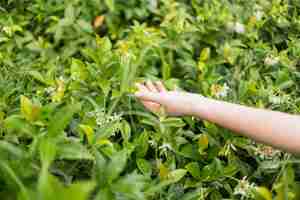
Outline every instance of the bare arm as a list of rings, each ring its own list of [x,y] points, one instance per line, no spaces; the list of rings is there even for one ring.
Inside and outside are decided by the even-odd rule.
[[[257,141],[295,153],[300,151],[300,117],[283,113],[253,108],[205,98],[195,105],[195,110],[191,113],[198,117],[220,125],[242,135],[249,137]]]
[[[296,153],[300,152],[300,117],[295,115],[291,115],[283,113],[248,107],[211,99],[195,94],[179,92],[170,92],[166,91],[161,83],[154,84],[149,82],[145,85],[138,84],[139,92],[135,95],[141,99],[145,106],[154,112],[161,105],[163,105],[171,115],[190,115],[212,122],[229,129],[244,136],[249,137],[257,141],[288,151]]]

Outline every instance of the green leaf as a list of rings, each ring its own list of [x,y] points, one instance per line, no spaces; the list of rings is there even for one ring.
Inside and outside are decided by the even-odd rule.
[[[75,10],[74,6],[70,3],[69,3],[66,8],[65,11],[65,16],[64,16],[67,22],[69,22],[66,24],[70,25],[69,24],[74,22],[75,20]]]
[[[152,168],[151,164],[146,160],[144,159],[137,159],[137,161],[136,161],[138,169],[145,175],[151,175],[152,173]]]
[[[105,189],[100,189],[95,198],[95,200],[111,200],[115,198],[113,194],[109,189],[110,188],[103,188]]]
[[[0,171],[4,174],[6,174],[9,178],[11,180],[17,185],[20,190],[21,194],[19,195],[25,200],[30,200],[29,191],[28,191],[23,183],[15,173],[11,167],[4,161],[1,161],[0,164]]]
[[[168,118],[164,119],[160,122],[167,127],[181,128],[181,127],[185,126],[185,122],[182,119],[178,118]]]
[[[95,156],[95,167],[94,174],[98,182],[100,187],[102,188],[106,185],[107,181],[107,172],[106,174],[107,168],[107,160],[103,157],[101,153],[95,149],[94,158]]]
[[[39,199],[48,200],[54,200],[52,199],[63,200],[68,199],[70,198],[74,200],[87,200],[91,193],[95,187],[95,183],[91,182],[80,182],[74,183],[66,187],[55,177],[44,171],[45,173],[40,176],[39,183],[38,191],[39,191],[38,195]]]
[[[79,127],[83,132],[86,136],[89,144],[92,144],[94,137],[95,136],[94,129],[90,126],[82,124],[80,124]]]
[[[40,72],[36,71],[29,71],[28,74],[38,81],[42,83],[47,85],[48,83],[44,78]]]
[[[110,183],[114,180],[118,178],[120,174],[124,169],[126,165],[127,161],[128,154],[127,150],[121,150],[123,151],[116,152],[111,158],[110,162],[108,163],[107,170],[107,174],[108,182]]]
[[[23,96],[22,95],[20,99],[21,103],[21,112],[25,119],[31,122],[36,121],[38,117],[40,112],[40,107],[38,105],[34,105],[27,97]]]
[[[61,194],[61,200],[69,199],[76,200],[86,200],[90,198],[90,196],[94,189],[96,185],[94,182],[87,181],[89,182],[80,182],[74,183],[68,187],[64,188],[64,189]]]
[[[204,154],[203,153],[208,147],[209,142],[207,134],[201,134],[198,139],[199,151],[200,154]]]
[[[258,187],[257,186],[256,191],[264,200],[271,200],[273,199],[272,196],[271,192],[266,188],[264,187]]]
[[[116,11],[115,10],[115,4],[114,0],[105,0],[105,2],[107,6],[110,10],[112,12]]]
[[[138,157],[144,157],[146,154],[148,150],[149,146],[148,139],[149,141],[149,135],[147,131],[145,130],[139,137],[136,141],[136,153]]]
[[[186,169],[193,177],[198,179],[199,177],[200,179],[200,167],[198,163],[196,162],[190,162],[192,163],[188,163],[185,167]]]
[[[179,181],[186,175],[187,171],[188,170],[182,169],[177,169],[175,170],[170,172],[167,177],[167,181],[170,183],[175,183]]]
[[[93,160],[94,158],[91,154],[86,147],[77,141],[69,139],[62,142],[59,142],[57,148],[57,155],[59,159],[74,160]]]
[[[54,114],[55,115],[51,118],[48,129],[48,133],[49,137],[56,137],[61,134],[70,122],[74,114],[80,110],[81,106],[80,104],[77,104],[73,105],[68,105],[62,108]]]
[[[207,61],[210,57],[210,48],[204,48],[201,52],[200,57],[200,61],[203,62]]]
[[[32,103],[27,97],[23,96],[22,95],[20,99],[21,103],[21,111],[22,115],[26,118],[24,119],[27,119],[29,122],[31,118],[32,107]]]
[[[171,67],[168,63],[164,62],[162,65],[162,70],[163,80],[165,80],[165,81],[169,79],[171,75]]]
[[[71,68],[71,76],[73,79],[74,80],[80,80],[84,81],[86,80],[88,76],[88,72],[84,63],[80,60],[73,58],[72,57]]]
[[[10,116],[4,120],[4,127],[7,129],[8,133],[15,133],[19,135],[22,134],[26,134],[31,136],[35,135],[35,131],[34,127],[29,124],[19,115],[12,115]]]
[[[112,189],[113,191],[118,193],[118,195],[126,199],[145,199],[143,191],[143,189],[145,185],[145,177],[136,173],[137,172],[133,172],[133,173],[127,175],[123,177],[118,180],[112,185]]]
[[[130,138],[131,134],[131,128],[128,122],[127,121],[123,121],[121,125],[121,131],[122,137],[124,141],[124,142],[128,142]]]
[[[48,168],[50,165],[52,161],[54,161],[57,149],[56,150],[56,145],[54,141],[46,138],[43,138],[40,143],[39,147],[40,153],[40,158],[42,163],[45,168]]]
[[[25,154],[25,152],[16,146],[7,142],[8,141],[0,141],[0,150],[1,148],[0,152],[7,152],[19,158],[22,158]]]

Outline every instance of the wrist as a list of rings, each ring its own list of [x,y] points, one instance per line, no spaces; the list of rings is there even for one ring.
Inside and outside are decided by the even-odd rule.
[[[190,116],[201,117],[201,113],[203,113],[207,103],[208,103],[209,99],[208,98],[201,95],[196,94],[192,94],[192,95],[189,99],[191,100],[189,101],[188,102],[188,109],[186,113],[186,115]]]

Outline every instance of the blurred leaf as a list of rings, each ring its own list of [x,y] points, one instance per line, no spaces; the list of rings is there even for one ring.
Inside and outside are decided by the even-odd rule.
[[[190,162],[192,163],[188,163],[185,167],[186,169],[193,177],[198,179],[199,177],[200,179],[200,168],[198,163],[196,162]]]
[[[40,158],[42,163],[45,168],[48,168],[50,165],[52,161],[54,161],[57,149],[56,146],[55,142],[45,138],[40,142],[39,148],[40,150]]]
[[[186,175],[187,171],[188,170],[181,169],[177,169],[175,170],[170,172],[167,177],[167,181],[170,183],[175,183],[179,181]]]
[[[110,161],[107,166],[107,178],[109,183],[110,183],[115,180],[115,179],[119,177],[120,174],[124,169],[126,165],[127,161],[128,153],[126,150],[122,150],[122,151],[117,152],[111,157]]]
[[[152,173],[152,167],[151,165],[147,160],[143,159],[137,159],[137,166],[140,171],[145,175],[151,175]]]
[[[55,102],[61,102],[64,97],[66,88],[65,85],[65,84],[64,80],[57,80],[57,86],[56,90],[52,95],[52,101]]]
[[[111,12],[112,10],[112,13],[115,9],[115,4],[114,0],[105,0],[106,5],[107,5]]]
[[[89,144],[91,144],[94,138],[94,131],[92,127],[87,125],[86,125],[83,124],[79,125],[79,127],[83,132],[86,136],[88,140]]]
[[[122,123],[121,134],[122,132],[122,137],[125,142],[128,142],[131,136],[131,128],[128,122],[124,121]]]
[[[35,134],[35,128],[30,125],[19,115],[12,115],[8,117],[4,120],[4,126],[8,131],[10,133],[24,134],[24,133],[31,136]]]
[[[71,70],[71,77],[75,80],[82,80],[82,81],[86,80],[88,76],[88,72],[87,72],[85,64],[81,61],[77,59],[73,58],[72,57]]]
[[[21,112],[25,119],[31,122],[36,121],[40,113],[40,107],[38,105],[34,105],[27,97],[23,96],[21,96]]]
[[[0,171],[8,176],[18,187],[17,191],[20,190],[20,195],[22,199],[26,200],[30,200],[29,192],[21,181],[18,177],[14,172],[13,170],[6,162],[2,161],[1,163],[0,161]]]
[[[210,57],[210,48],[205,48],[201,51],[200,58],[201,63],[202,62],[206,62]]]
[[[159,171],[159,177],[163,180],[167,178],[169,174],[169,170],[163,163],[159,163],[158,167]]]
[[[48,133],[49,137],[55,137],[59,136],[63,132],[66,127],[70,122],[74,114],[80,110],[81,106],[80,104],[76,104],[74,105],[69,105],[62,108],[54,114],[51,118],[48,129]]]
[[[205,134],[201,134],[199,137],[198,141],[199,149],[199,153],[202,154],[203,154],[204,151],[208,148],[209,140],[207,135]]]
[[[168,127],[174,127],[179,128],[185,126],[185,124],[183,120],[179,118],[165,118],[167,119],[163,119],[161,122],[162,124]]]
[[[267,188],[263,187],[258,187],[257,186],[256,191],[264,200],[272,200],[273,198],[272,199],[272,194]]]
[[[62,142],[58,143],[57,152],[57,156],[59,159],[74,160],[93,160],[94,158],[85,146],[84,146],[78,142],[73,140],[69,140]]]
[[[148,150],[149,146],[148,142],[149,138],[149,135],[147,131],[144,131],[138,138],[136,141],[136,152],[138,157],[144,157],[146,154]]]
[[[145,182],[145,178],[141,175],[138,174],[134,172],[134,173],[129,174],[121,178],[114,183],[112,187],[113,191],[118,192],[119,194],[119,196],[127,197],[129,199],[145,199],[144,196],[142,189],[144,188]]]

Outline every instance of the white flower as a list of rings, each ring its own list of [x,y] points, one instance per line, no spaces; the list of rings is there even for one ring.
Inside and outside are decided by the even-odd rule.
[[[2,29],[4,33],[6,33],[10,38],[13,34],[13,31],[11,27],[6,26],[5,25]]]
[[[88,112],[86,113],[87,117],[94,117],[98,126],[103,126],[113,122],[117,122],[122,120],[122,115],[120,114],[107,115],[104,111],[103,109],[97,109],[94,111]]]
[[[55,88],[53,87],[48,87],[43,90],[48,94],[52,94],[55,90]]]
[[[224,98],[228,96],[230,89],[230,87],[225,83],[222,88],[221,90],[216,93],[217,98]]]
[[[290,97],[288,95],[276,96],[273,95],[269,97],[270,104],[271,103],[276,105],[285,104],[283,103],[288,103],[290,101]]]
[[[237,33],[241,34],[245,33],[245,28],[244,24],[242,24],[238,22],[236,22],[234,26],[234,31]]]
[[[62,76],[61,75],[58,79],[62,81],[65,81],[64,77]]]
[[[157,0],[148,0],[149,5],[149,9],[152,10],[156,10],[158,6],[158,4]]]
[[[241,23],[237,22],[231,22],[227,23],[226,27],[228,31],[232,32],[236,32],[237,33],[242,34],[246,32],[245,25]]]
[[[260,21],[263,17],[264,15],[265,14],[261,11],[259,10],[255,12],[255,16],[256,20]]]
[[[93,92],[92,91],[91,96],[97,96],[99,94],[97,92]]]
[[[163,153],[167,152],[168,151],[172,151],[173,149],[171,145],[167,143],[164,143],[164,144],[159,147],[159,148],[162,152]]]
[[[245,198],[253,198],[254,193],[253,192],[255,189],[255,184],[253,183],[249,183],[249,181],[245,179],[247,179],[247,177],[243,177],[243,178],[235,188],[234,191],[234,195],[242,195],[240,196],[244,199]]]
[[[264,63],[265,65],[269,66],[273,66],[279,63],[280,60],[279,57],[278,57],[269,56],[265,58]]]
[[[269,99],[269,101],[273,104],[282,104],[282,100],[281,97],[275,96],[271,96]]]
[[[157,144],[154,140],[150,140],[147,142],[151,145],[149,146],[156,147],[157,145]]]

